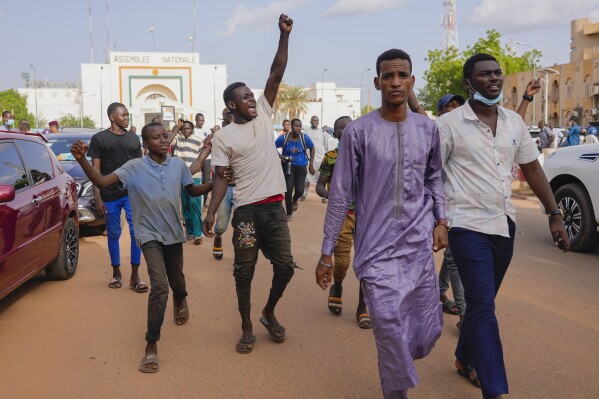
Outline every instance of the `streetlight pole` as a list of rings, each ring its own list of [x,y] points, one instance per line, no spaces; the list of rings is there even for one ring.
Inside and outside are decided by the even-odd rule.
[[[321,108],[320,125],[321,127],[324,126],[323,123],[323,114],[324,94],[324,75],[327,71],[328,69],[325,68],[322,72],[321,79]]]
[[[532,125],[536,127],[536,102],[534,96],[533,98],[532,119]],[[536,53],[533,53],[533,59],[532,57],[533,65],[533,80],[536,79]],[[517,44],[528,47],[535,51],[537,51],[537,49],[525,43],[520,41],[516,41],[516,45]]]
[[[31,63],[30,66],[32,68],[34,76],[34,82],[33,80],[34,87],[35,107],[35,126],[37,130],[39,128],[38,123],[38,113],[37,94],[37,86],[36,71],[33,65]]]
[[[155,46],[155,32],[154,34],[155,28],[153,24],[147,31],[147,33],[152,33],[153,45],[153,49],[154,53],[156,51]]]
[[[559,75],[561,74],[557,71],[553,69],[549,68],[544,68],[540,70],[539,71],[539,72],[543,72],[545,76],[544,81],[545,85],[544,98],[544,120],[546,124],[549,120],[548,115],[548,96],[549,84],[549,80],[548,78],[549,74],[554,74]]]
[[[214,121],[215,125],[217,124],[216,111],[216,91],[215,89],[216,85],[216,81],[215,76],[218,66],[214,66],[213,77],[213,103],[214,117]]]
[[[360,84],[360,107],[359,114],[361,114],[362,110],[363,89],[363,77],[365,73],[371,70],[371,68],[368,68],[361,73]],[[369,111],[368,109],[367,111]]]

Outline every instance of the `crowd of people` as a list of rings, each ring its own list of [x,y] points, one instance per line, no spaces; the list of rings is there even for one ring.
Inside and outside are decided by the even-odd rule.
[[[350,265],[350,251],[354,247],[353,267],[360,284],[356,320],[359,328],[372,329],[376,342],[381,386],[384,398],[407,398],[408,390],[419,383],[414,361],[428,355],[441,333],[443,311],[459,316],[460,335],[455,352],[456,371],[482,390],[483,398],[500,398],[509,392],[498,325],[495,313],[495,299],[512,258],[516,225],[515,208],[511,200],[512,166],[518,164],[532,189],[548,211],[549,229],[556,246],[567,252],[570,245],[560,211],[537,158],[540,154],[521,117],[540,85],[530,82],[518,113],[500,106],[503,78],[501,67],[492,55],[476,53],[464,63],[463,81],[470,98],[449,94],[439,100],[437,121],[430,120],[418,105],[413,92],[414,80],[410,56],[400,49],[387,50],[376,59],[375,88],[380,91],[382,107],[355,120],[341,114],[333,126],[334,139],[318,127],[320,121],[314,115],[304,132],[299,118],[284,122],[280,136],[273,135],[273,106],[287,65],[289,39],[294,22],[284,14],[279,17],[279,42],[263,93],[258,99],[242,81],[230,84],[223,93],[225,108],[222,127],[204,135],[202,114],[196,116],[195,124],[183,120],[169,133],[159,121],[144,126],[141,132],[142,145],[128,128],[129,118],[126,106],[116,102],[107,107],[111,127],[95,135],[89,146],[79,141],[70,150],[98,190],[99,206],[106,211],[109,251],[113,272],[110,288],[122,287],[118,242],[121,231],[117,220],[124,209],[130,229],[132,270],[129,285],[135,292],[146,292],[149,286],[139,278],[138,269],[143,252],[150,278],[146,346],[139,370],[146,373],[159,372],[158,345],[170,288],[173,293],[173,318],[179,326],[189,320],[182,243],[191,240],[200,245],[203,237],[214,238],[213,257],[223,258],[222,238],[231,219],[236,293],[242,333],[234,348],[239,354],[250,354],[256,345],[251,313],[251,287],[259,252],[273,265],[272,284],[258,318],[273,342],[284,343],[287,333],[275,311],[297,267],[293,257],[289,221],[314,182],[316,192],[327,204],[322,247],[315,271],[316,284],[328,293],[327,306],[332,315],[340,315],[343,308],[343,283]],[[433,254],[447,247],[438,279]],[[542,144],[553,144],[552,131],[542,128]],[[202,195],[212,194],[202,220]],[[455,301],[445,295],[450,281]],[[575,144],[573,127],[565,138]]]

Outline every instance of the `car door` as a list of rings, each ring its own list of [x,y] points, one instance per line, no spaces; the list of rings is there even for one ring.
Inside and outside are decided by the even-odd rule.
[[[8,290],[15,286],[35,269],[43,249],[43,224],[34,222],[38,206],[35,201],[36,195],[36,190],[31,181],[16,147],[12,141],[0,142],[0,184],[6,185],[11,184],[15,189],[15,199],[8,203],[0,204],[0,297]]]
[[[66,188],[66,179],[60,179],[55,176],[55,169],[52,162],[50,151],[46,145],[32,141],[21,140],[17,144],[28,170],[33,184],[37,191],[35,200],[37,207],[35,218],[32,222],[37,229],[41,225],[41,233],[44,237],[44,245],[41,255],[41,263],[44,263],[39,268],[44,266],[51,262],[58,252],[63,216],[61,196]]]

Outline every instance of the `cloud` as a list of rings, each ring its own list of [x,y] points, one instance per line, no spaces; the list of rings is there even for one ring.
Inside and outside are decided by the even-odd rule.
[[[264,7],[255,7],[250,9],[244,5],[237,6],[233,11],[232,15],[225,23],[224,35],[229,36],[234,35],[239,28],[249,27],[260,30],[265,30],[274,26],[278,18],[281,13],[287,13],[292,9],[306,2],[308,0],[285,0],[281,1],[275,1]]]
[[[475,8],[467,20],[469,24],[491,27],[512,32],[521,32],[543,28],[552,28],[559,25],[563,25],[564,21],[568,21],[586,16],[593,18],[599,17],[599,13],[597,9],[597,0],[569,0],[566,5],[563,0],[528,0],[524,2],[520,0],[484,0]]]
[[[410,0],[337,0],[334,5],[324,12],[323,16],[328,17],[339,17],[355,15],[368,13],[372,13],[394,8],[398,8],[406,4]]]

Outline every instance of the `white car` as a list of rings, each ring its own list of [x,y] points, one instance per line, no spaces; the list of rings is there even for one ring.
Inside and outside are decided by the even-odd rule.
[[[573,251],[582,252],[587,252],[599,245],[599,144],[593,144],[560,148],[545,160],[543,167],[555,197],[557,203],[564,213],[564,222],[571,241]],[[546,212],[541,205],[542,212]]]

